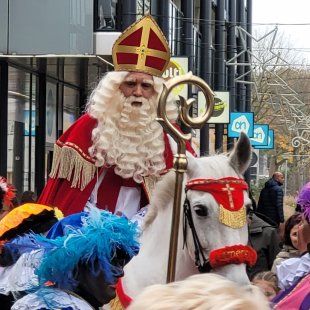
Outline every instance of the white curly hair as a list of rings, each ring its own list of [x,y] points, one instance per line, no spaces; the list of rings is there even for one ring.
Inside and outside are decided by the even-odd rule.
[[[268,301],[259,289],[254,286],[249,286],[243,287],[221,276],[214,274],[198,274],[190,277],[182,281],[174,282],[167,284],[161,284],[149,286],[143,290],[127,309],[130,310],[161,310],[165,309],[184,310],[249,310],[270,310]]]
[[[119,89],[120,86],[129,72],[108,72],[101,80],[92,93],[87,108],[87,112],[98,121],[98,125],[92,130],[92,145],[89,149],[89,153],[96,159],[96,165],[99,167],[104,166],[114,166],[115,173],[125,178],[133,177],[136,182],[141,183],[144,176],[154,175],[157,176],[165,167],[164,152],[165,148],[162,128],[156,120],[157,112],[157,104],[158,96],[161,92],[164,80],[153,76],[155,95],[149,99],[142,98],[142,107],[138,109],[131,106],[131,102],[136,99],[133,97],[125,97]],[[170,119],[175,120],[177,116],[177,107],[171,100],[167,106],[167,112]]]

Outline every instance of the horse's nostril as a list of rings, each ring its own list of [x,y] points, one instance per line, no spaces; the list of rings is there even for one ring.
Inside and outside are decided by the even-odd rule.
[[[197,205],[193,207],[195,212],[198,216],[204,217],[208,216],[208,210],[206,206],[202,205]]]

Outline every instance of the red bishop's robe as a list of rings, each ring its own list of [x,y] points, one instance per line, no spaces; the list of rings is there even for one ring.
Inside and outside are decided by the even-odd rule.
[[[104,177],[98,189],[97,196],[97,207],[114,212],[121,188],[129,188],[133,187],[141,189],[140,202],[139,204],[141,208],[149,203],[149,184],[156,181],[146,178],[142,184],[137,183],[131,178],[125,179],[115,174],[114,167],[108,168],[96,168],[95,161],[89,154],[88,150],[92,142],[91,135],[93,130],[97,124],[97,120],[92,118],[89,114],[85,114],[76,121],[56,142],[54,146],[54,152],[52,168],[49,179],[38,200],[39,203],[59,208],[63,212],[65,216],[82,211],[84,208],[93,190],[101,173],[105,173]],[[166,132],[164,135],[165,149],[164,156],[166,163],[166,172],[173,167],[173,155]],[[187,143],[187,149],[193,154],[195,153],[189,143]]]

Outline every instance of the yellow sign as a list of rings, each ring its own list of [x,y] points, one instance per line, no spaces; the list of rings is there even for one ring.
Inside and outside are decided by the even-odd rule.
[[[186,57],[171,57],[170,62],[167,67],[166,71],[163,73],[162,77],[166,80],[168,80],[173,77],[186,74],[188,71],[188,58]],[[176,96],[180,95],[187,99],[188,95],[188,86],[187,84],[183,84],[178,86],[173,89],[172,93]]]
[[[220,123],[224,124],[225,123],[229,123],[229,92],[219,91],[215,91],[215,95],[214,100],[215,104],[213,113],[211,117],[208,121],[207,123],[211,124]],[[206,101],[204,96],[201,91],[198,91],[198,116],[203,114],[205,110],[205,105]]]

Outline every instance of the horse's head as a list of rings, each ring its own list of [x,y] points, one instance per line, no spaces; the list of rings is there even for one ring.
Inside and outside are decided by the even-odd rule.
[[[245,134],[242,134],[230,156],[220,155],[196,159],[189,157],[186,186],[185,204],[186,232],[186,243],[191,257],[200,267],[204,273],[208,269],[225,276],[239,283],[248,283],[249,281],[246,275],[245,264],[251,264],[255,261],[256,253],[247,245],[248,237],[246,218],[246,207],[251,204],[247,191],[247,185],[242,177],[250,162],[251,152],[251,147],[249,139]]]

